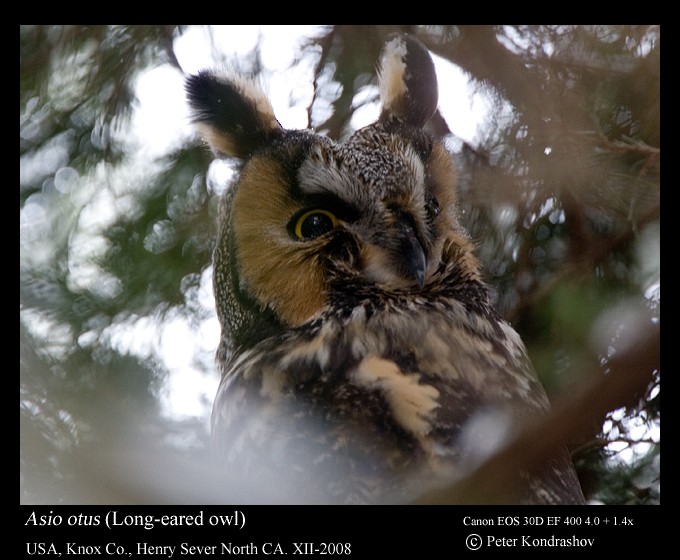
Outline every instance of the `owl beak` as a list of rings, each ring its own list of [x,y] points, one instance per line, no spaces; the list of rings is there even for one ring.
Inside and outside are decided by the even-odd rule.
[[[415,280],[420,288],[424,286],[426,267],[426,260],[425,253],[413,227],[408,222],[401,222],[399,225],[399,236],[400,240],[399,247],[400,253],[401,271],[404,276]]]

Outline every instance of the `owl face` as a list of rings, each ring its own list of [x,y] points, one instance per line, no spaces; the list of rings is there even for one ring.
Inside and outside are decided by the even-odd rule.
[[[450,158],[440,145],[434,145],[418,130],[395,133],[378,124],[359,131],[344,145],[337,145],[322,137],[311,134],[294,134],[295,138],[255,156],[244,168],[234,197],[232,211],[234,242],[241,259],[241,281],[257,300],[274,311],[286,325],[295,326],[308,321],[326,307],[333,290],[363,284],[386,291],[413,292],[423,289],[441,264],[443,248],[449,232],[457,231],[452,179],[454,175]]]
[[[450,156],[442,145],[436,142],[421,128],[437,108],[437,85],[432,61],[423,46],[412,38],[398,37],[388,44],[383,55],[380,83],[383,111],[378,121],[356,132],[342,145],[310,131],[288,131],[278,126],[268,101],[261,92],[242,80],[230,81],[212,74],[199,74],[188,82],[189,95],[206,138],[215,149],[246,160],[224,220],[231,225],[223,232],[224,260],[239,260],[224,265],[219,250],[216,255],[216,266],[227,266],[240,294],[269,311],[285,326],[298,326],[312,320],[326,310],[337,291],[370,289],[374,293],[418,293],[427,289],[447,267],[447,261],[464,253],[465,274],[476,275],[477,265],[456,215],[455,170]],[[221,108],[229,104],[233,122],[225,118]],[[418,61],[418,71],[404,71]]]

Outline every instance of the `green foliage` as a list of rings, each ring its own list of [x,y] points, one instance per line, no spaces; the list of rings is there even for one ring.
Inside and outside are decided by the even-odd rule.
[[[187,117],[170,114],[154,127],[178,121],[178,128],[165,132],[163,148],[153,148],[140,132],[143,78],[160,69],[175,77],[175,97],[181,97],[182,71],[195,71],[179,46],[191,33],[208,41],[202,66],[232,65],[274,79],[276,73],[268,69],[265,29],[248,52],[227,50],[218,29],[168,26],[22,26],[20,32],[20,325],[22,500],[26,503],[187,500],[162,488],[145,495],[119,472],[100,478],[102,464],[126,465],[108,461],[113,449],[200,462],[207,456],[207,421],[217,376],[213,362],[215,317],[210,292],[210,262],[219,194],[226,186],[219,167],[206,174],[212,156],[193,138]],[[578,383],[606,370],[609,358],[625,345],[618,333],[631,313],[648,321],[659,321],[660,32],[658,26],[416,26],[404,28],[420,37],[434,53],[464,69],[472,87],[488,101],[489,113],[474,139],[460,139],[449,133],[449,123],[437,114],[432,131],[446,137],[458,160],[462,217],[477,244],[499,309],[521,332],[541,377],[555,400]],[[374,68],[382,43],[396,26],[334,26],[305,31],[283,73],[309,90],[291,90],[289,104],[304,109],[315,128],[341,138],[354,126],[352,119],[376,100]],[[577,444],[577,465],[589,498],[608,503],[659,503],[659,375],[639,405],[612,411],[599,434]],[[192,388],[207,385],[200,409],[179,415],[167,401],[177,379],[188,372]],[[166,100],[174,92],[160,89],[152,106]],[[168,354],[184,347],[181,360]]]

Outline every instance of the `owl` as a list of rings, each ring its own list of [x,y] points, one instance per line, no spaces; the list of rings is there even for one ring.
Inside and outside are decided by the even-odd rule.
[[[456,171],[451,154],[425,130],[438,105],[437,79],[431,55],[421,42],[409,35],[395,35],[384,46],[378,73],[381,109],[378,119],[340,143],[311,130],[287,130],[278,122],[268,98],[254,81],[206,70],[186,78],[186,93],[198,131],[216,154],[239,162],[238,179],[225,193],[219,214],[214,259],[214,294],[222,333],[216,357],[222,374],[211,417],[214,455],[233,487],[247,490],[245,501],[300,503],[406,503],[437,483],[458,480],[515,436],[518,426],[548,409],[548,399],[535,375],[520,337],[493,309],[474,247],[460,220],[456,192]],[[581,503],[584,498],[566,450],[531,472],[517,472],[517,483],[497,500],[519,503]]]

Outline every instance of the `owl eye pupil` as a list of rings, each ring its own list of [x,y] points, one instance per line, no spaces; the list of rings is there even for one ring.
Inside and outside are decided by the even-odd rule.
[[[334,214],[328,211],[320,209],[315,209],[303,213],[297,220],[294,230],[295,236],[299,239],[312,239],[320,236],[334,229],[337,225],[337,219]]]

